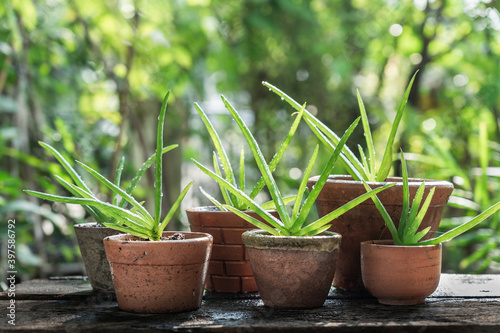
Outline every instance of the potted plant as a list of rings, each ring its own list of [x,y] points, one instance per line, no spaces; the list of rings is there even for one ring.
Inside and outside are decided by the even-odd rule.
[[[361,261],[362,279],[367,290],[374,296],[378,298],[379,303],[391,305],[412,305],[424,303],[426,297],[434,292],[439,283],[441,267],[442,243],[448,241],[472,228],[496,212],[500,207],[500,202],[495,204],[474,218],[436,237],[422,240],[427,235],[431,228],[420,229],[421,224],[430,206],[432,198],[435,194],[435,186],[430,190],[423,203],[425,183],[421,184],[410,206],[409,180],[406,164],[402,151],[401,153],[403,176],[403,210],[397,227],[381,201],[375,195],[372,199],[381,212],[385,222],[392,236],[392,240],[373,240],[361,242]],[[370,186],[364,182],[366,190],[370,190]]]
[[[91,285],[94,290],[102,292],[112,292],[114,291],[109,264],[104,250],[103,239],[108,236],[119,234],[121,232],[115,229],[102,225],[105,223],[112,224],[116,223],[116,219],[103,214],[99,208],[83,205],[85,209],[94,220],[96,222],[82,223],[74,225],[75,234],[80,250],[88,278]],[[92,193],[85,181],[83,176],[77,172],[70,162],[62,154],[49,144],[42,142],[38,143],[57,160],[66,172],[73,182],[82,188],[88,193]],[[153,154],[141,167],[127,188],[126,193],[131,194],[139,182],[145,172],[152,164],[155,160],[157,154]],[[55,175],[56,180],[68,191],[76,197],[84,198],[76,191],[59,175]],[[122,172],[125,162],[124,158],[122,158],[116,171],[115,178],[115,185],[120,186]],[[124,207],[127,203],[123,198],[118,202],[118,196],[115,192],[112,197],[112,201],[120,207]],[[177,145],[171,145],[163,148],[163,154],[177,147]]]
[[[309,308],[321,306],[328,295],[335,270],[341,236],[327,230],[333,220],[366,199],[393,185],[392,183],[365,193],[334,211],[311,223],[305,222],[340,153],[341,149],[359,121],[359,118],[349,127],[328,161],[315,187],[303,201],[307,183],[320,147],[316,147],[302,179],[290,215],[286,206],[285,201],[274,179],[269,165],[265,160],[255,139],[235,109],[227,102],[228,109],[243,133],[247,141],[280,217],[275,217],[241,190],[213,171],[194,161],[199,168],[231,193],[237,197],[261,217],[265,223],[229,205],[222,205],[260,229],[246,231],[242,236],[245,244],[261,298],[265,306],[284,308]],[[304,104],[297,117],[301,120],[305,109]]]
[[[102,201],[79,184],[63,183],[82,197],[63,197],[32,191],[26,191],[32,195],[44,199],[67,203],[79,204],[99,209],[109,219],[114,219],[114,223],[104,223],[105,226],[127,233],[106,237],[104,243],[107,257],[110,263],[113,282],[119,308],[127,311],[145,313],[161,313],[193,310],[200,307],[213,237],[203,233],[184,233],[163,231],[173,216],[193,182],[184,188],[164,218],[161,220],[162,182],[163,129],[168,97],[168,92],[164,99],[159,118],[155,161],[155,210],[153,216],[131,195],[88,166],[79,162],[81,166],[97,180],[111,190],[115,196],[119,196],[129,204],[131,208],[123,207],[116,201],[109,203]]]
[[[213,196],[207,193],[200,186],[200,191],[212,202],[214,206],[205,206],[188,209],[186,211],[191,231],[198,232],[205,232],[211,234],[214,238],[206,285],[207,290],[219,292],[257,292],[257,287],[246,251],[241,236],[243,232],[256,228],[255,226],[226,208]],[[235,172],[217,132],[206,114],[196,102],[195,107],[207,129],[216,151],[213,152],[213,163],[216,173],[222,177],[224,172],[225,179],[235,187],[245,192],[245,174],[244,151],[242,147],[239,163],[239,176],[235,177]],[[220,185],[220,191],[225,204],[237,209],[244,211],[255,218],[263,220],[254,212],[249,211],[246,203]],[[298,116],[293,123],[288,134],[270,163],[271,173],[275,169],[288,146],[300,122],[300,118]],[[266,185],[262,177],[255,185],[249,193],[249,198],[254,199]],[[261,205],[267,209],[274,209],[272,201]],[[223,104],[228,105],[227,100],[222,96]],[[275,210],[270,213],[278,216]]]
[[[319,216],[325,215],[365,192],[363,181],[368,182],[372,188],[393,182],[397,184],[379,196],[391,215],[395,219],[401,215],[402,207],[398,198],[402,197],[403,186],[401,177],[388,177],[393,163],[393,148],[396,135],[403,113],[416,73],[414,74],[406,90],[402,101],[398,109],[383,153],[381,163],[377,167],[376,160],[378,155],[376,154],[366,111],[359,92],[357,96],[367,148],[367,154],[359,147],[360,159],[345,144],[340,155],[341,162],[350,175],[331,175],[316,201]],[[336,287],[347,290],[359,290],[364,289],[362,281],[359,256],[360,252],[360,242],[372,239],[390,239],[390,234],[386,228],[383,218],[372,201],[366,201],[357,208],[352,210],[338,218],[330,230],[339,233],[343,236],[339,257],[338,265],[333,284]],[[432,227],[426,237],[431,237],[438,228],[442,213],[453,190],[453,184],[445,181],[426,180],[426,194],[431,187],[436,187],[436,193],[430,206],[429,212],[421,224],[421,228]],[[339,137],[317,118],[306,110],[304,114],[305,121],[325,147],[332,151],[338,146]],[[262,83],[291,105],[295,110],[300,110],[300,105],[285,93],[267,82]],[[415,194],[423,179],[412,179],[409,183],[411,196]],[[308,184],[309,188],[314,187],[319,177],[311,177]]]

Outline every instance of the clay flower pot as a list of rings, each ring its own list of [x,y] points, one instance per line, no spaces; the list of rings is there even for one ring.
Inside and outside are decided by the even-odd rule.
[[[257,292],[257,286],[255,280],[241,235],[246,231],[255,229],[257,228],[232,212],[227,212],[221,211],[215,206],[206,206],[186,210],[191,232],[203,232],[213,235],[213,246],[212,251],[205,288],[210,291],[240,293],[253,292]],[[256,213],[250,212],[251,216],[263,221]]]
[[[93,289],[97,291],[108,292],[114,292],[109,263],[106,257],[105,251],[103,243],[103,239],[108,236],[120,234],[120,231],[114,230],[110,228],[100,226],[96,223],[83,223],[74,226],[75,234],[80,250],[88,278]]]
[[[262,230],[252,230],[243,233],[243,237],[262,301],[266,306],[280,308],[312,308],[322,306],[328,295],[335,270],[342,235],[330,232],[325,232],[317,236],[306,237],[302,236],[273,236]]]
[[[347,290],[364,290],[361,274],[360,257],[360,242],[376,239],[392,239],[381,215],[371,200],[367,200],[336,219],[329,230],[342,235],[342,241],[336,273],[333,283],[335,287]],[[316,201],[316,205],[319,216],[323,216],[362,194],[366,192],[362,182],[354,181],[351,176],[330,176]],[[425,180],[425,186],[424,198],[428,193],[431,187],[437,187],[430,206],[419,230],[431,226],[431,229],[424,239],[432,238],[438,228],[444,208],[453,190],[453,184],[445,181]],[[403,192],[402,177],[389,177],[386,182],[368,182],[371,188],[379,187],[391,182],[396,182],[396,185],[381,192],[377,195],[396,224],[399,220],[402,212]],[[413,179],[409,178],[410,200],[411,202],[423,179]],[[316,182],[318,177],[311,177],[308,183],[309,190]]]
[[[361,243],[361,261],[362,279],[367,290],[374,296],[378,298],[379,303],[391,305],[413,305],[425,303],[425,298],[435,291],[439,283],[441,270],[442,248],[441,244],[425,246],[395,246],[392,241],[385,240],[383,241],[366,241]]]
[[[145,313],[171,313],[199,309],[201,303],[212,243],[212,236],[202,233],[193,233],[185,232],[185,240],[145,241],[133,236],[126,234],[111,236],[104,239],[104,244],[110,265],[117,300],[119,308],[126,311]],[[164,232],[163,236],[171,236],[175,232]]]

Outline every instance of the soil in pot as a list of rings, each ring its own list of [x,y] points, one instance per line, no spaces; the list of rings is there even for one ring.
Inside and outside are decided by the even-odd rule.
[[[258,291],[245,246],[242,240],[242,234],[246,231],[255,229],[257,228],[232,212],[226,212],[220,211],[216,206],[206,206],[186,210],[190,226],[191,232],[203,232],[213,235],[213,246],[212,251],[205,288],[210,291],[221,292],[241,293],[256,292]],[[261,221],[263,221],[255,212],[249,212],[250,215]],[[272,213],[278,216],[277,212]]]
[[[272,236],[261,230],[253,230],[244,233],[243,237],[248,253],[261,298],[265,306],[280,308],[312,308],[322,306],[328,295],[334,274],[339,251],[341,235],[330,232],[325,232],[321,235],[310,237],[298,237]]]
[[[118,235],[105,238],[104,243],[107,257],[109,261],[117,300],[119,308],[126,311],[142,313],[171,313],[198,309],[201,305],[204,286],[212,244],[212,236],[208,234],[188,232],[184,233],[185,239],[172,239],[175,232],[164,232],[163,236],[171,239],[156,242],[141,240],[129,235]]]
[[[105,251],[103,243],[103,239],[108,236],[120,234],[120,232],[107,227],[103,227],[96,223],[83,223],[74,226],[75,234],[77,239],[87,275],[91,285],[94,290],[104,292],[114,292],[109,263],[106,257]]]
[[[333,283],[335,287],[347,290],[364,290],[361,274],[360,253],[360,242],[376,239],[392,239],[386,227],[382,217],[370,198],[369,199],[336,219],[329,230],[343,235],[337,267]],[[323,216],[362,194],[367,193],[361,182],[353,181],[352,177],[336,175],[329,178],[316,201],[319,216]],[[443,210],[453,189],[453,184],[445,181],[425,180],[426,186],[424,197],[428,194],[430,188],[436,186],[436,191],[428,211],[419,230],[431,226],[431,230],[425,238],[429,238],[433,236],[439,225]],[[390,182],[397,182],[396,185],[378,194],[379,198],[394,221],[397,225],[402,211],[403,189],[401,177],[389,177],[386,182],[369,182],[370,187],[374,188],[382,186]],[[423,179],[410,179],[410,200],[412,200]],[[307,184],[310,189],[317,182],[317,177],[312,177]]]
[[[392,241],[384,240],[382,241],[366,241],[361,243],[361,265],[363,282],[367,290],[374,296],[378,298],[379,303],[390,305],[413,305],[425,303],[425,298],[434,292],[438,286],[441,272],[442,250],[441,244],[425,246],[395,246]]]

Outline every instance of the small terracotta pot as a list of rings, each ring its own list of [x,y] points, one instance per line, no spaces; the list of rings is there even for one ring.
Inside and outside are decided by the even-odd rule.
[[[255,229],[257,228],[232,212],[228,212],[220,211],[216,206],[206,206],[186,210],[191,232],[203,232],[213,235],[213,246],[212,251],[205,288],[210,291],[238,293],[257,292],[257,286],[255,280],[241,235],[246,231]],[[253,212],[245,212],[249,215],[263,222],[262,218]],[[277,211],[270,213],[278,217]]]
[[[74,226],[75,234],[84,263],[86,272],[91,285],[94,290],[104,292],[114,292],[110,270],[109,263],[106,257],[105,251],[103,243],[103,239],[108,236],[120,234],[120,231],[114,230],[110,228],[100,226],[96,222],[92,223],[88,223],[78,224]]]
[[[342,235],[330,232],[325,232],[320,235],[311,237],[273,236],[262,230],[245,231],[242,236],[246,247],[262,301],[266,306],[280,308],[312,308],[322,306],[328,295],[335,270]]]
[[[425,246],[395,246],[392,241],[384,240],[382,241],[366,241],[361,243],[361,261],[362,279],[367,290],[374,296],[378,298],[379,303],[390,305],[413,305],[425,303],[425,298],[433,293],[439,284],[441,270],[442,244]]]
[[[335,287],[347,290],[360,290],[364,289],[361,276],[360,259],[360,242],[376,239],[391,239],[390,233],[386,227],[383,218],[370,198],[333,221],[330,231],[336,232],[342,235],[342,241],[336,273],[333,283]],[[329,213],[366,192],[362,182],[354,181],[351,176],[334,175],[330,177],[320,193],[316,201],[316,206],[320,217]],[[445,181],[425,180],[425,188],[424,197],[426,197],[432,187],[436,187],[432,201],[419,230],[430,226],[431,230],[424,239],[432,237],[438,228],[442,213],[453,190],[453,184]],[[402,212],[403,190],[403,185],[401,177],[389,177],[386,182],[367,182],[372,189],[385,185],[391,182],[396,182],[396,185],[376,194],[397,226]],[[412,201],[417,190],[424,179],[409,179],[410,195],[410,201]],[[317,181],[318,177],[311,177],[307,183],[310,190]]]
[[[186,238],[182,240],[150,241],[139,240],[135,237],[127,234],[107,237],[103,240],[110,266],[116,295],[119,308],[126,311],[145,313],[171,313],[199,309],[201,303],[212,243],[212,236],[207,234],[183,232]],[[162,236],[171,236],[176,232],[164,232]]]

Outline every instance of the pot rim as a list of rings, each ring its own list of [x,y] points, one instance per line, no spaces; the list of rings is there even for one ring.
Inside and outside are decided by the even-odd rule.
[[[439,186],[446,187],[454,187],[453,183],[448,181],[440,180],[429,179],[419,178],[409,178],[408,186],[419,186],[424,181],[427,187]],[[357,185],[360,184],[363,182],[354,180],[352,176],[348,175],[329,175],[327,183],[337,183]],[[402,177],[387,177],[387,181],[380,182],[376,181],[372,181],[366,182],[367,184],[380,185],[381,186],[388,183],[396,183],[395,187],[396,186],[402,186]],[[308,183],[317,182],[320,176],[313,176],[308,179]]]
[[[278,249],[287,250],[310,251],[325,251],[330,252],[339,249],[342,237],[339,233],[329,231],[325,231],[319,235],[313,236],[277,236],[269,234],[267,231],[260,229],[248,230],[242,234],[242,238],[245,245],[247,247],[262,249]]]
[[[436,245],[395,245],[393,244],[393,240],[367,240],[369,241],[365,241],[361,242],[361,246],[379,247],[384,248],[425,248],[442,247],[442,243],[440,243]]]
[[[270,238],[281,239],[313,239],[311,238],[320,239],[324,239],[337,238],[342,236],[338,233],[330,231],[325,231],[318,235],[312,236],[280,236],[272,235],[266,231],[261,229],[253,229],[255,230],[251,230],[244,232],[251,236],[256,237]]]
[[[127,233],[123,233],[116,235],[105,237],[103,241],[110,242],[120,242],[123,244],[161,244],[165,243],[170,244],[182,243],[191,242],[204,242],[208,240],[213,239],[213,236],[207,233],[196,232],[184,231],[164,231],[161,235],[172,235],[176,233],[180,233],[187,234],[194,236],[193,238],[188,238],[181,240],[156,241],[144,240],[139,240],[127,241],[122,239],[126,237],[137,237]]]

